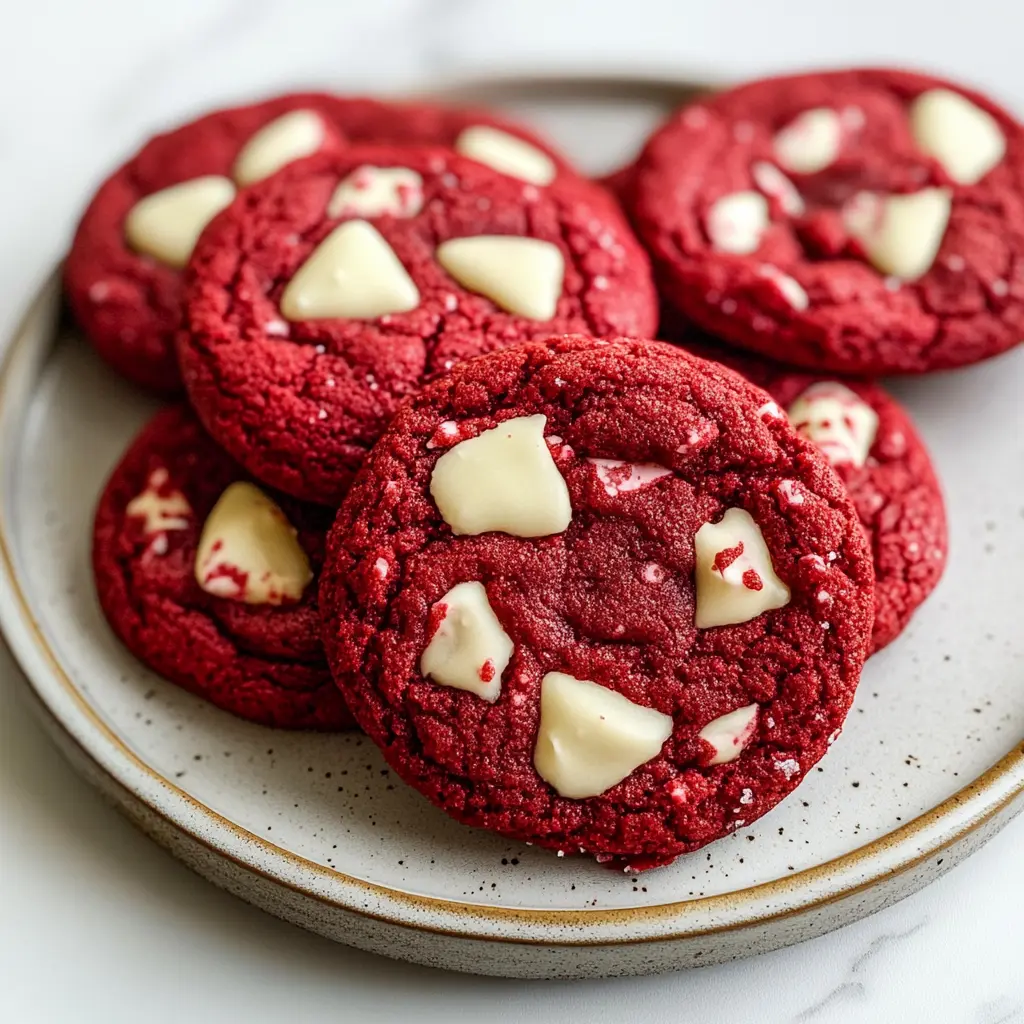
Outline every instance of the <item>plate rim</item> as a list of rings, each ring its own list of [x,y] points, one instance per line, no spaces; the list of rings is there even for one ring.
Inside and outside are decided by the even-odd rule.
[[[57,726],[62,738],[72,742],[111,783],[145,805],[167,827],[183,833],[218,856],[319,903],[380,922],[428,933],[485,941],[548,946],[623,946],[712,936],[718,933],[760,927],[842,901],[905,873],[964,840],[1010,807],[1024,792],[1024,742],[1018,742],[992,766],[939,803],[883,835],[834,858],[790,874],[730,892],[657,904],[615,908],[551,909],[497,906],[419,894],[357,877],[316,862],[265,839],[217,812],[145,762],[94,710],[68,674],[37,621],[16,569],[14,536],[4,505],[0,502],[0,627],[36,701]],[[45,348],[38,365],[44,365],[58,330],[41,331],[44,340],[34,347],[32,340],[37,321],[60,306],[60,263],[35,291],[0,353],[0,422],[15,399],[13,383],[15,365],[35,347]],[[630,76],[538,75],[541,79],[583,89],[593,85],[606,89],[628,83],[674,96],[695,86],[693,80]],[[170,795],[197,819],[163,809],[126,773],[104,764],[93,744],[105,741],[110,752]],[[534,81],[530,76],[500,76],[464,80],[463,87],[486,82],[496,88]],[[36,671],[44,671],[71,703],[59,708],[48,697]],[[336,898],[312,885],[318,878],[349,889],[352,900]],[[621,934],[625,924],[658,924],[664,920],[670,927],[642,935]],[[96,735],[77,736],[69,721],[78,712]],[[3,437],[0,464],[20,448],[12,439]],[[597,927],[617,930],[600,936],[564,933]],[[368,893],[382,901],[378,911],[359,903]],[[450,97],[458,83],[442,82],[434,92]],[[422,921],[416,910],[451,924],[452,928]],[[836,879],[818,895],[814,883]]]

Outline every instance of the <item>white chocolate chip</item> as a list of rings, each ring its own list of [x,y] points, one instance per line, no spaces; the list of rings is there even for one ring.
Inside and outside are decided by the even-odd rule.
[[[799,484],[795,481],[790,479],[784,479],[779,482],[778,489],[781,496],[788,505],[802,505],[805,501],[805,495]]]
[[[767,546],[757,524],[747,511],[739,508],[730,508],[718,523],[705,523],[697,532],[695,538],[696,566],[696,626],[700,629],[747,622],[765,611],[785,606],[790,601],[790,590],[775,573]]]
[[[515,648],[490,606],[485,588],[481,583],[473,581],[459,584],[448,591],[431,609],[431,621],[434,631],[421,657],[420,672],[439,684],[471,692],[489,702],[497,700],[501,687],[501,678]]]
[[[809,298],[803,287],[792,277],[771,264],[762,264],[758,270],[758,274],[773,283],[781,295],[794,310],[803,311],[809,307]]]
[[[541,679],[540,719],[534,754],[534,764],[538,774],[564,798],[581,799],[601,795],[623,780],[637,768],[658,755],[673,729],[673,717],[634,703],[621,694],[591,681],[551,671]]]
[[[910,108],[910,125],[915,139],[923,151],[936,159],[953,180],[961,184],[975,184],[1003,159],[1006,149],[1006,139],[995,118],[960,94],[946,89],[939,88],[926,91],[917,97]]]
[[[280,604],[288,600],[297,601],[313,577],[308,558],[297,540],[296,532],[279,507],[257,487],[247,482],[236,482],[227,487],[206,518],[196,553],[195,576],[201,588],[211,594],[251,604]]]
[[[763,421],[767,421],[784,418],[782,411],[776,402],[770,400],[757,409],[757,414]]]
[[[292,161],[311,155],[319,150],[326,134],[323,119],[316,112],[309,110],[295,110],[283,115],[264,126],[250,138],[237,157],[232,172],[235,179],[240,185],[248,185],[268,177]]]
[[[838,382],[824,381],[812,385],[799,395],[788,409],[790,421],[795,429],[819,448],[833,466],[848,465],[859,467],[864,465],[877,434],[879,420],[876,411],[851,390]]]
[[[214,216],[230,204],[235,194],[234,184],[224,176],[208,175],[182,182],[146,196],[131,208],[125,222],[125,236],[129,245],[135,250],[177,269],[186,265],[202,231]]]
[[[765,161],[757,161],[751,167],[751,173],[757,187],[766,195],[777,199],[785,213],[791,216],[801,216],[805,211],[804,200],[790,179],[772,164]]]
[[[705,764],[711,766],[730,762],[738,758],[749,742],[755,732],[758,713],[758,704],[751,704],[714,719],[702,728],[698,736],[713,748],[714,754]]]
[[[192,510],[185,496],[178,489],[165,490],[170,476],[165,468],[160,468],[149,474],[146,489],[130,501],[126,507],[126,515],[144,519],[143,531],[144,535],[163,534],[171,530],[182,530],[188,528]]]
[[[281,313],[290,321],[341,317],[360,319],[370,319],[393,313],[407,312],[418,307],[420,298],[417,287],[388,243],[374,227],[363,219],[343,222],[322,241],[295,274],[284,290],[281,301]]]
[[[763,195],[755,191],[741,191],[726,195],[715,201],[708,213],[706,227],[712,246],[718,251],[742,255],[756,251],[769,224],[768,205]]]
[[[562,290],[564,271],[564,258],[560,249],[552,243],[533,238],[514,236],[476,236],[448,240],[437,247],[436,254],[438,262],[452,277],[469,290],[485,296],[501,308],[513,314],[540,321],[549,320],[554,316]]]
[[[781,771],[787,781],[791,780],[800,770],[800,764],[796,759],[791,758],[787,759],[774,761],[774,765],[777,770]]]
[[[462,131],[454,143],[454,149],[462,155],[491,167],[503,173],[540,186],[549,184],[556,175],[556,165],[548,155],[521,139],[502,131],[486,125],[475,125]]]
[[[660,465],[649,463],[630,463],[616,460],[592,458],[587,460],[595,467],[596,473],[607,494],[612,497],[622,493],[640,489],[660,478],[672,475],[672,471]]]
[[[400,167],[383,168],[363,164],[340,182],[332,195],[327,207],[328,217],[352,216],[373,217],[385,215],[405,218],[415,216],[423,207],[423,186],[422,177],[411,169]]]
[[[665,571],[663,567],[658,564],[653,562],[649,562],[644,566],[643,573],[643,578],[646,582],[655,584],[663,582],[665,578]]]
[[[568,489],[555,464],[544,438],[545,415],[538,414],[507,420],[475,437],[458,443],[439,458],[431,475],[430,491],[444,520],[456,535],[476,535],[490,531],[504,532],[518,537],[539,537],[561,532],[569,525],[572,513]]]
[[[812,108],[801,113],[775,135],[773,144],[776,158],[783,167],[790,171],[803,174],[817,173],[832,164],[839,153],[842,136],[841,118],[831,108]]]
[[[858,192],[843,208],[843,220],[849,234],[861,243],[871,264],[882,273],[903,280],[914,280],[928,271],[932,265],[944,237],[951,210],[951,192],[944,188],[928,188],[915,193],[885,196],[869,192]]]

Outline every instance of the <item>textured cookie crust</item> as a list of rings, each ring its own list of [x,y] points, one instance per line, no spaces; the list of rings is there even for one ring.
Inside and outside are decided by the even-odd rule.
[[[179,353],[189,397],[210,434],[257,478],[300,498],[338,505],[352,476],[402,399],[463,359],[528,338],[577,330],[596,334],[653,333],[658,309],[647,259],[607,192],[580,179],[539,189],[443,150],[428,148],[359,147],[339,155],[313,156],[250,189],[212,222],[200,240],[187,273],[186,312]],[[351,216],[329,217],[328,202],[339,182],[362,166],[411,169],[423,178],[423,206],[410,217],[383,216],[368,218],[396,254],[419,291],[420,301],[413,311],[368,319],[324,319],[284,322],[279,306],[284,288],[324,238]],[[553,319],[535,320],[505,312],[489,299],[466,290],[438,264],[434,250],[445,240],[480,235],[528,236],[556,245],[566,263],[562,290]]]
[[[918,373],[972,363],[1016,346],[1024,336],[1024,132],[1016,120],[985,97],[932,77],[891,70],[854,70],[757,81],[680,110],[651,138],[633,170],[626,197],[635,226],[652,255],[666,297],[703,328],[738,345],[796,366],[853,374]],[[841,153],[830,166],[814,174],[788,174],[807,207],[797,214],[769,195],[770,223],[754,253],[739,255],[714,250],[707,227],[711,204],[726,194],[759,189],[753,168],[758,162],[776,163],[772,136],[805,110],[824,107],[837,110],[844,125]],[[840,216],[841,206],[860,190],[903,193],[936,186],[952,189],[952,213],[932,268],[916,280],[902,282],[886,277],[858,255]],[[1006,153],[975,185],[958,184],[914,142],[908,117],[908,105],[924,91],[936,88],[952,89],[993,117],[1006,137]],[[807,308],[795,308],[772,280],[773,269],[793,277],[807,295]]]
[[[101,185],[82,218],[65,265],[65,290],[74,316],[100,355],[123,376],[143,387],[165,395],[180,392],[182,386],[173,343],[181,315],[181,271],[132,250],[125,239],[125,220],[133,206],[150,193],[205,175],[229,176],[241,148],[260,128],[294,109],[313,109],[322,115],[328,128],[325,144],[329,150],[345,144],[335,124],[337,100],[322,94],[294,94],[249,106],[218,111],[153,138]]]
[[[836,379],[874,409],[878,417],[878,430],[864,466],[844,464],[835,467],[859,516],[873,553],[875,574],[875,617],[872,648],[875,652],[894,640],[941,579],[947,561],[948,537],[946,514],[941,487],[926,447],[907,411],[877,383],[848,378],[824,377],[819,374],[795,371],[751,356],[738,355],[706,344],[686,345],[695,354],[720,361],[770,393],[784,411],[813,384]]]
[[[127,214],[140,199],[161,189],[204,175],[231,175],[233,164],[246,142],[262,127],[291,110],[308,109],[321,113],[328,131],[321,151],[332,152],[345,147],[346,141],[452,145],[466,128],[485,124],[517,137],[545,152],[554,161],[560,177],[576,178],[575,172],[549,144],[521,126],[486,111],[425,104],[391,104],[361,97],[339,97],[323,94],[291,94],[248,106],[217,111],[151,139],[141,150],[104,182],[90,203],[80,223],[65,266],[65,285],[69,304],[86,335],[107,362],[134,383],[164,395],[180,392],[182,386],[173,344],[181,313],[181,271],[134,252],[125,242],[124,225]]]
[[[854,510],[825,459],[778,417],[762,411],[769,397],[732,372],[662,344],[621,339],[607,344],[579,337],[529,343],[467,362],[405,404],[368,458],[330,531],[320,596],[328,661],[357,719],[401,777],[458,820],[571,854],[583,851],[639,869],[667,862],[761,816],[796,786],[839,731],[853,696],[871,633],[873,594],[871,558]],[[532,540],[500,533],[454,537],[429,495],[430,473],[446,446],[516,416],[545,414],[545,436],[571,496],[572,521],[564,533]],[[596,682],[674,718],[674,730],[658,755],[599,797],[561,798],[534,770],[540,679],[553,670]],[[734,505],[749,510],[764,535],[777,573],[793,591],[789,605],[738,625],[698,630],[695,625],[694,534]],[[492,608],[515,646],[495,704],[424,678],[418,662],[431,633],[430,608],[457,583],[482,581]],[[736,761],[709,767],[699,731],[713,719],[756,702],[760,706],[754,737]],[[642,488],[609,496],[588,458],[657,463],[674,471]]]
[[[199,588],[194,575],[196,550],[205,517],[228,484],[245,477],[243,471],[205,435],[192,413],[180,406],[162,410],[141,432],[114,471],[99,502],[94,523],[93,564],[98,595],[106,617],[121,640],[146,665],[178,685],[243,718],[271,726],[331,730],[351,727],[352,720],[327,670],[320,640],[315,581],[308,586],[300,603],[280,606],[250,605],[212,596]],[[166,469],[167,478],[159,493],[182,492],[191,508],[187,527],[147,535],[143,518],[127,514],[127,505],[147,488],[152,473]],[[276,495],[315,571],[320,568],[328,519],[324,509]]]

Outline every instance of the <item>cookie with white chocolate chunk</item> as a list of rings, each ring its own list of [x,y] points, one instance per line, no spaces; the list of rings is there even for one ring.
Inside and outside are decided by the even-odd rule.
[[[81,327],[100,355],[124,376],[145,388],[168,395],[182,389],[173,343],[181,312],[181,271],[205,225],[230,202],[236,191],[262,180],[292,162],[315,153],[336,152],[351,143],[441,144],[536,189],[557,179],[577,177],[562,156],[532,132],[489,111],[422,103],[401,103],[320,93],[284,95],[246,106],[218,110],[152,138],[101,185],[81,219],[65,268],[66,295]]]
[[[720,361],[770,393],[799,434],[813,442],[837,471],[859,515],[873,554],[875,573],[875,616],[872,647],[875,652],[896,638],[941,579],[948,556],[947,518],[942,490],[926,446],[907,410],[877,383],[845,377],[837,377],[796,370],[764,359],[718,346],[691,331],[683,334],[682,343],[697,356]]]
[[[307,158],[248,190],[205,230],[187,270],[179,357],[189,399],[210,435],[257,479],[302,499],[338,505],[359,464],[403,399],[463,359],[530,338],[575,331],[609,334],[654,332],[658,306],[647,258],[618,208],[603,189],[583,180],[557,180],[542,188],[451,151],[432,147],[365,146]]]
[[[634,870],[666,863],[758,818],[796,787],[839,732],[853,696],[872,633],[873,577],[870,551],[842,484],[819,450],[795,432],[765,393],[730,371],[661,343],[568,336],[527,343],[468,361],[406,403],[371,452],[329,535],[320,593],[327,658],[355,716],[399,775],[458,820],[567,854],[583,852]]]
[[[920,373],[972,363],[1005,351],[1024,339],[1024,129],[1015,118],[982,95],[933,77],[896,70],[860,69],[767,79],[746,84],[680,110],[652,136],[630,173],[626,201],[637,229],[654,260],[667,299],[694,323],[734,344],[792,365],[847,374]]]
[[[205,435],[191,411],[174,406],[157,414],[138,436],[112,474],[99,503],[94,523],[93,562],[97,593],[105,615],[120,639],[147,666],[180,686],[245,719],[279,727],[333,730],[352,727],[352,720],[326,666],[319,633],[315,575],[320,566],[329,515],[326,510],[261,490]]]

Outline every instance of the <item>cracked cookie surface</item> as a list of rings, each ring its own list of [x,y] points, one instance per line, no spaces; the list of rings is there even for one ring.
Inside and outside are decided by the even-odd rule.
[[[871,635],[873,584],[870,551],[841,483],[820,453],[771,410],[768,395],[728,370],[660,343],[575,337],[532,342],[466,362],[407,402],[369,455],[330,532],[320,597],[328,659],[355,716],[402,778],[460,821],[569,854],[583,852],[635,869],[663,864],[758,818],[797,786],[839,732],[853,696]],[[456,534],[441,513],[439,461],[488,436],[512,439],[511,428],[486,435],[506,421],[535,424],[543,416],[543,443],[566,489],[571,514],[565,529],[540,537],[498,531]],[[567,677],[615,692],[635,707],[622,721],[656,712],[668,738],[620,781],[597,795],[571,799],[540,775],[537,765],[543,687]],[[698,629],[695,535],[730,514],[750,517],[788,594],[784,604],[728,625]],[[475,588],[489,623],[471,637],[500,654],[479,666],[484,689],[423,665],[453,603],[468,607],[462,583]],[[723,572],[744,552],[742,543],[719,552],[714,565]],[[741,586],[760,591],[763,581],[747,569]],[[721,739],[738,712],[732,751]],[[458,510],[488,498],[467,490]]]
[[[1009,349],[1024,339],[1024,133],[1016,119],[981,95],[932,77],[888,70],[854,70],[762,80],[709,98],[681,110],[652,136],[631,172],[625,200],[668,299],[689,319],[729,342],[793,365],[851,374],[918,373],[972,363]]]
[[[245,473],[207,437],[190,410],[173,406],[158,413],[137,437],[111,475],[95,515],[92,556],[97,592],[105,615],[119,638],[148,667],[180,686],[245,719],[272,726],[329,730],[349,728],[354,724],[326,666],[321,640],[315,580],[307,586],[300,601],[276,605],[253,605],[209,594],[197,584],[195,566],[202,529],[208,514],[229,484],[245,479]],[[320,570],[329,515],[326,509],[275,495],[314,571]]]
[[[228,181],[236,174],[236,160],[253,136],[279,118],[301,111],[321,117],[324,125],[317,151],[330,152],[361,142],[456,146],[472,132],[490,132],[490,149],[481,149],[481,157],[495,152],[502,158],[502,139],[521,144],[538,159],[550,161],[550,173],[559,178],[576,179],[576,173],[553,147],[520,125],[485,110],[420,103],[391,103],[369,98],[313,93],[283,95],[250,105],[219,110],[153,137],[101,185],[82,217],[65,265],[65,289],[76,319],[100,355],[121,374],[138,385],[161,394],[179,393],[182,386],[174,345],[181,314],[181,269],[134,250],[126,239],[126,220],[138,202],[165,189],[206,176],[219,176]]]
[[[728,352],[707,343],[688,344],[685,338],[681,343],[701,357],[720,361],[770,393],[784,411],[811,389],[837,382],[872,408],[877,417],[877,426],[863,465],[855,465],[846,458],[833,463],[858,513],[872,551],[875,573],[875,617],[872,646],[874,652],[896,639],[941,579],[948,556],[947,520],[942,490],[926,446],[911,418],[900,403],[874,382],[796,371],[753,357]]]
[[[189,397],[210,434],[258,479],[304,499],[337,504],[362,460],[403,398],[463,359],[528,338],[578,330],[596,334],[652,333],[658,316],[648,260],[610,197],[601,188],[579,180],[538,188],[441,149],[367,146],[297,162],[265,183],[247,190],[205,230],[189,265],[179,354]],[[375,247],[391,255],[386,284],[413,298],[398,311],[377,316],[286,319],[287,287],[343,225],[357,222],[379,237]],[[524,314],[462,284],[439,263],[439,246],[482,236],[531,240],[563,267],[554,288],[547,264],[519,280],[512,265],[489,282],[495,291],[515,278],[517,295],[553,287],[550,309]],[[352,199],[354,211],[332,213],[337,188],[367,169],[378,172],[399,170],[419,182],[414,203],[393,213],[359,215],[362,200]],[[335,282],[366,263],[337,269]]]

